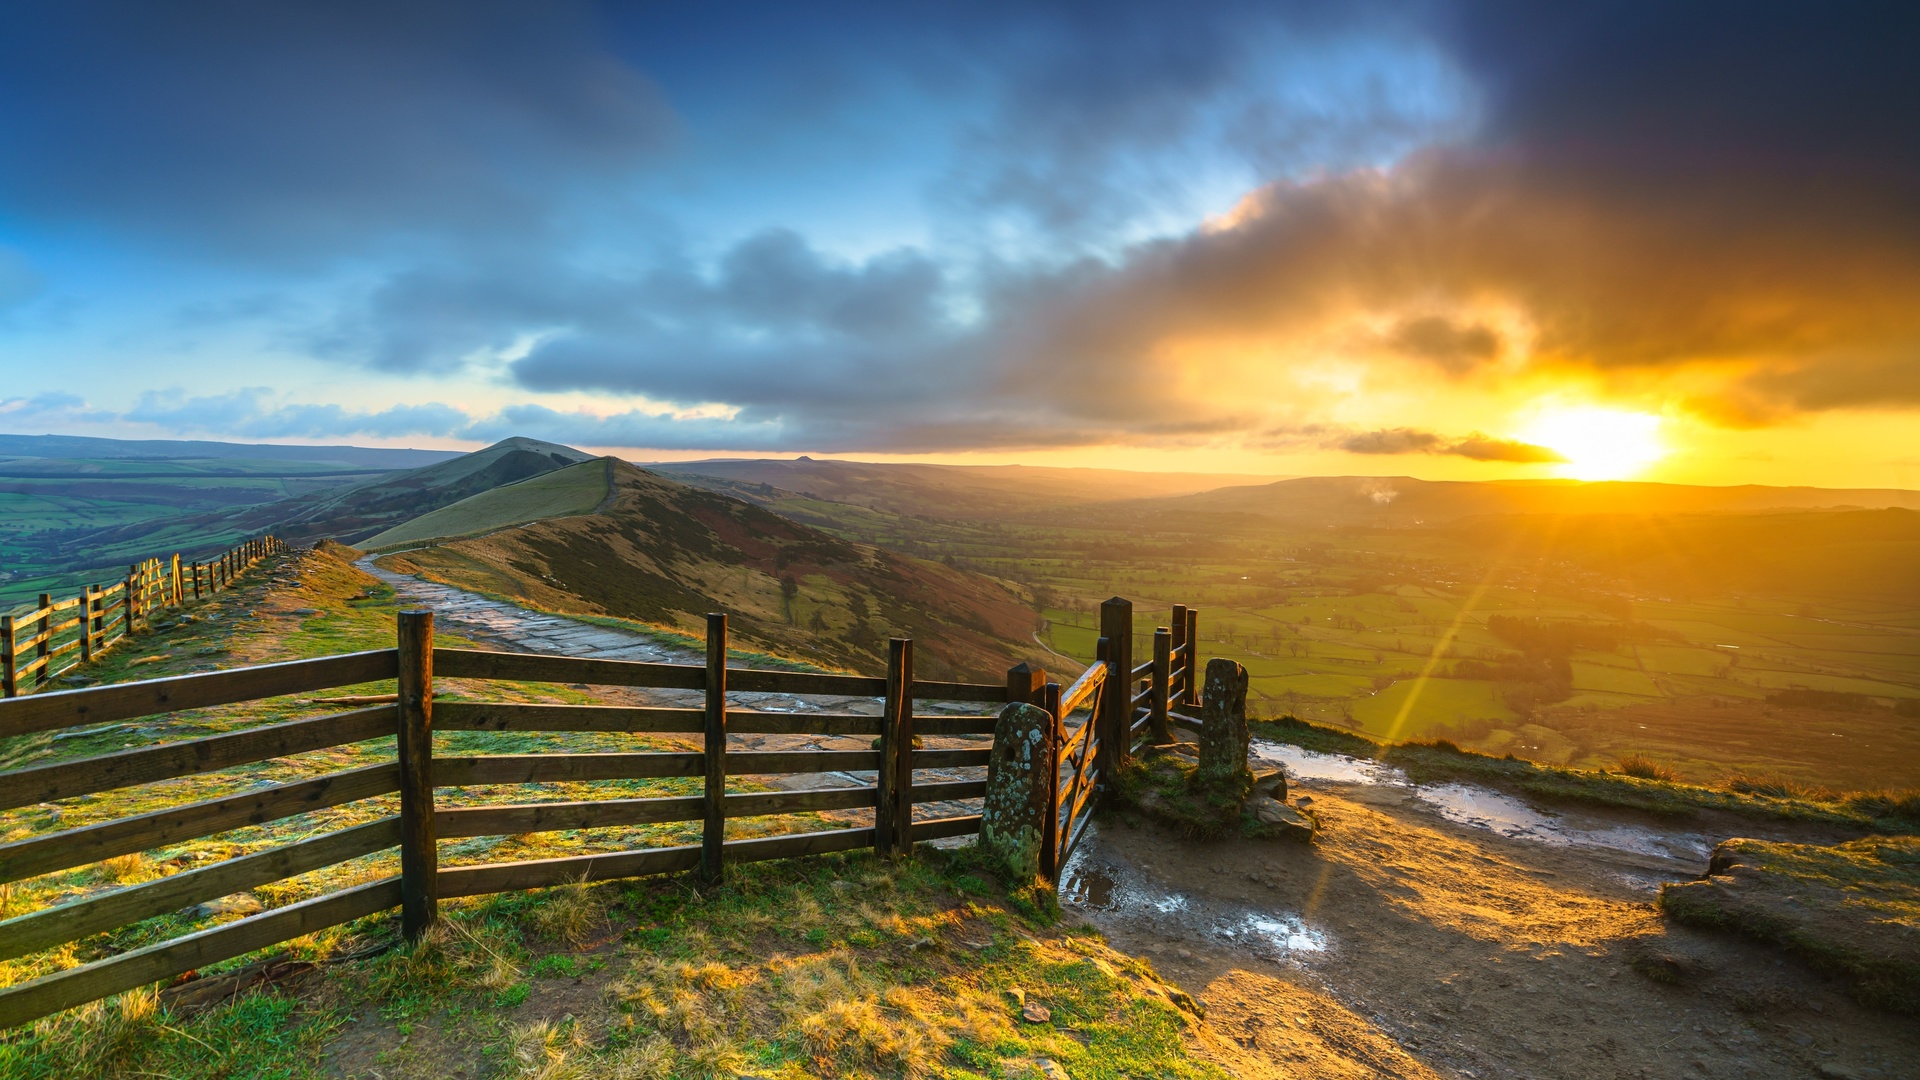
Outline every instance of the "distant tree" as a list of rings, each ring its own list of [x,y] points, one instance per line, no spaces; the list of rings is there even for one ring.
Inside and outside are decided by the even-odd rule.
[[[794,604],[799,588],[796,580],[792,575],[782,577],[780,584],[787,621],[791,624],[796,623]]]
[[[809,624],[810,629],[817,631],[822,631],[826,629],[826,624],[822,610],[816,607],[811,616]]]

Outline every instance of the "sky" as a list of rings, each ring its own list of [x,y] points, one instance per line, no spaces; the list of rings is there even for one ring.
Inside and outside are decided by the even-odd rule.
[[[1244,472],[1920,487],[1920,64],[1920,9],[1897,4],[1412,2],[609,4],[550,2],[0,3],[0,431],[466,448],[521,434],[644,459],[778,454]]]

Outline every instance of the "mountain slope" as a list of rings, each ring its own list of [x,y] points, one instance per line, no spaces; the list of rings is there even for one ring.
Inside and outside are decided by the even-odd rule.
[[[371,550],[406,546],[427,541],[478,535],[533,521],[590,513],[609,493],[611,459],[593,459],[489,489],[407,521],[368,538],[359,546]]]
[[[608,458],[611,493],[600,509],[386,556],[381,565],[480,590],[511,595],[552,610],[608,615],[699,634],[706,611],[727,610],[733,637],[758,648],[869,672],[883,671],[888,636],[915,638],[917,669],[922,676],[996,679],[1009,665],[1032,654],[1035,614],[1015,588],[997,580],[841,539],[739,500],[697,489]]]

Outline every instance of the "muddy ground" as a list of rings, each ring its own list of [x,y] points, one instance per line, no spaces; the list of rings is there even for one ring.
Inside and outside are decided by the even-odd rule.
[[[1820,841],[1843,838],[1738,819],[1671,822],[1628,813],[1547,810],[1453,784],[1435,796],[1331,755],[1306,755],[1288,749],[1295,771],[1344,773],[1349,779],[1294,780],[1324,825],[1316,845],[1240,840],[1198,844],[1149,823],[1116,816],[1075,855],[1062,895],[1069,911],[1102,927],[1116,947],[1143,956],[1206,1004],[1221,1063],[1239,1077],[1542,1077],[1920,1077],[1920,1023],[1855,1005],[1844,987],[1773,947],[1672,925],[1653,906],[1657,882],[1699,875],[1712,839],[1738,834]]]

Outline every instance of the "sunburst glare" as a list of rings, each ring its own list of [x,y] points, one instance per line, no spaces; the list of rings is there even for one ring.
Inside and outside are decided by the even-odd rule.
[[[1563,476],[1583,480],[1618,480],[1638,475],[1670,452],[1660,435],[1661,417],[1648,413],[1587,406],[1555,409],[1541,414],[1520,436],[1524,441],[1552,449],[1567,460],[1559,469]]]

